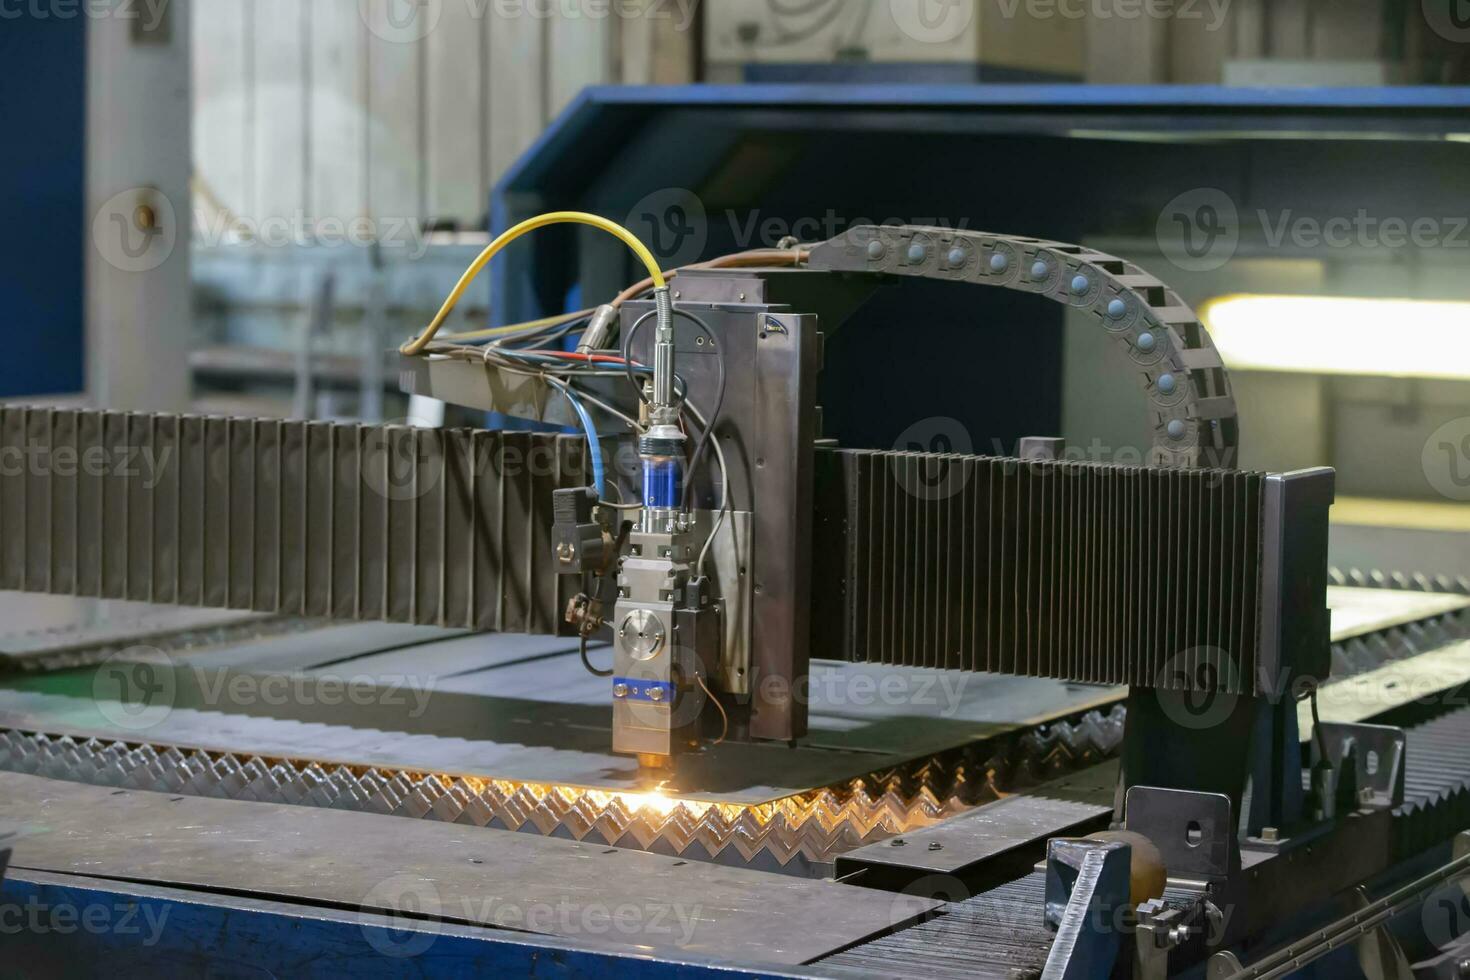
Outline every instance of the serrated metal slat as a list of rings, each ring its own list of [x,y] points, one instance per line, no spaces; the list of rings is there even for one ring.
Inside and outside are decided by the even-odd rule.
[[[817,453],[816,523],[822,530],[812,560],[820,597],[811,635],[814,657],[917,667],[947,667],[1094,683],[1253,694],[1263,641],[1261,569],[1270,558],[1263,544],[1264,473],[1173,469],[892,451],[823,449]]]
[[[16,406],[0,408],[0,587],[36,592],[183,604],[345,620],[360,619],[537,633],[559,633],[566,588],[550,557],[551,491],[587,481],[585,442],[574,436],[108,412]]]

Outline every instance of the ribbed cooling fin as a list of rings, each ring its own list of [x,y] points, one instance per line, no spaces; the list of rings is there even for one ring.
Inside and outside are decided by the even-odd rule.
[[[550,539],[552,490],[586,483],[585,448],[581,438],[542,434],[140,414],[15,407],[0,410],[0,588],[349,619],[378,620],[527,633],[559,633],[570,581],[555,572]]]
[[[818,453],[814,574],[813,655],[832,659],[995,672],[1089,682],[1245,693],[1253,684],[1258,643],[1258,593],[1262,553],[1263,474],[858,450],[825,450]]]

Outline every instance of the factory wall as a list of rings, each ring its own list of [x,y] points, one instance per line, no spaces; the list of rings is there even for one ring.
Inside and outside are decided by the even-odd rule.
[[[599,82],[687,82],[690,59],[681,55],[681,34],[694,34],[676,6],[645,0],[614,5],[537,3],[502,0],[308,0],[193,0],[195,208],[208,220],[283,218],[400,221],[464,228],[483,228],[489,188],[583,86]]]
[[[786,6],[775,0],[721,0],[708,6],[705,51],[708,78],[715,81],[824,79],[837,81],[855,78],[877,64],[881,77],[897,81],[1009,81],[1050,78],[1112,84],[1339,85],[1463,81],[1467,68],[1464,49],[1429,30],[1426,15],[1437,4],[1447,11],[1453,0],[1404,0],[967,0],[926,10],[930,23],[913,4],[824,1]]]
[[[482,228],[488,189],[584,85],[600,83],[667,83],[764,77],[762,65],[930,63],[1101,83],[1365,84],[1449,79],[1464,67],[1439,48],[1413,5],[1397,0],[1197,0],[1175,4],[1173,16],[1124,16],[1134,0],[974,0],[966,31],[940,44],[906,35],[887,5],[833,1],[790,24],[768,0],[634,0],[552,3],[545,0],[194,0],[192,31],[196,209],[218,224],[233,214],[256,222],[270,217],[399,219],[459,228]]]

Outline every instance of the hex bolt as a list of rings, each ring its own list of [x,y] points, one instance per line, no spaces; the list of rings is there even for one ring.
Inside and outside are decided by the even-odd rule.
[[[1262,828],[1260,838],[1262,841],[1274,843],[1280,841],[1280,836],[1279,829],[1273,826],[1267,826]]]
[[[943,845],[939,841],[935,841],[928,844],[928,851],[938,851],[942,849]]]
[[[906,846],[906,841],[902,838],[895,838],[890,841],[890,846],[897,847]]]
[[[558,558],[564,561],[570,561],[573,557],[574,553],[571,544],[567,542],[562,542],[558,544],[556,551]]]

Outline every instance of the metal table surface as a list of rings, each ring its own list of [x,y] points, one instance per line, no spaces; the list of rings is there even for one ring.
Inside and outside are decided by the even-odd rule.
[[[804,963],[896,928],[939,907],[939,903],[834,883],[678,860],[664,856],[532,835],[321,809],[107,789],[11,773],[0,773],[0,822],[20,828],[12,839],[14,868],[276,899],[444,922],[505,928],[660,952],[785,965]]]

